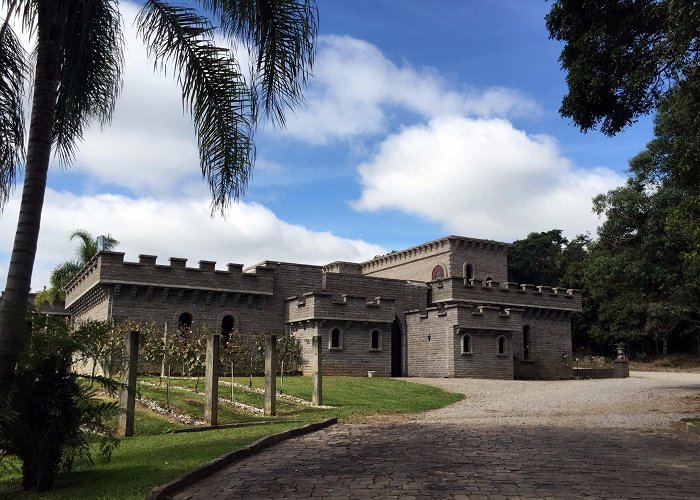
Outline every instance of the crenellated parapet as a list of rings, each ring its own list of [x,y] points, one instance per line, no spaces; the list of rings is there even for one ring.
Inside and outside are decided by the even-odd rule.
[[[273,295],[274,268],[258,267],[244,271],[242,264],[228,264],[227,270],[216,270],[214,261],[200,260],[197,268],[187,267],[187,259],[172,257],[169,265],[156,265],[157,256],[140,254],[138,262],[124,262],[124,252],[99,252],[88,263],[66,287],[66,308],[97,285],[107,285],[141,287],[151,291],[155,288],[168,290],[185,289],[254,295]]]
[[[362,265],[357,263],[341,261],[336,261],[323,266],[324,273],[334,273],[345,274],[362,275]]]
[[[509,244],[495,241],[457,236],[452,235],[436,240],[402,250],[389,253],[375,258],[360,264],[363,274],[371,274],[377,271],[399,265],[409,262],[449,253],[458,249],[469,248],[478,251],[492,250],[496,248],[500,249],[504,249],[510,246]]]
[[[410,311],[406,313],[415,317],[422,322],[446,321],[461,328],[483,330],[490,330],[513,331],[521,329],[524,309],[516,307],[508,307],[463,303],[452,303],[428,308],[424,311]]]
[[[292,323],[315,320],[333,320],[357,322],[390,323],[394,320],[396,313],[396,300],[378,297],[370,298],[356,296],[345,294],[339,297],[328,293],[311,292],[298,296],[286,298],[286,323]]]
[[[438,304],[461,302],[479,304],[498,304],[504,307],[538,308],[576,312],[581,311],[582,307],[582,290],[506,282],[500,283],[493,281],[484,282],[477,280],[471,280],[465,281],[462,277],[445,278],[445,279],[432,283],[432,302]]]

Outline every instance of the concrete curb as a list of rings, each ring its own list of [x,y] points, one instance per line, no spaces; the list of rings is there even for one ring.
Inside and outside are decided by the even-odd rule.
[[[145,500],[157,500],[166,499],[171,495],[220,470],[232,463],[252,455],[280,442],[299,436],[323,429],[337,423],[337,417],[326,420],[264,437],[251,444],[228,453],[186,473],[163,485],[155,487],[145,496]]]

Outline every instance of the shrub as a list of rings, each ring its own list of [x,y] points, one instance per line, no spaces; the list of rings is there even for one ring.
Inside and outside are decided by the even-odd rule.
[[[63,319],[35,314],[31,315],[32,335],[29,345],[18,361],[14,379],[0,387],[0,459],[14,455],[22,461],[23,486],[25,490],[35,488],[39,491],[46,491],[52,488],[56,474],[61,470],[70,470],[77,460],[92,462],[90,443],[99,441],[99,456],[107,460],[118,441],[105,421],[118,412],[117,403],[98,399],[96,392],[86,381],[97,381],[113,396],[120,384],[101,376],[83,376],[71,371],[75,353],[87,350],[79,341],[81,337],[72,332]]]

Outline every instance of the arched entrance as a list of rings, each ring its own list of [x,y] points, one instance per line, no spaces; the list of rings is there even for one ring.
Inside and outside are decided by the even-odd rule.
[[[392,322],[391,329],[391,377],[399,377],[403,375],[402,356],[402,333],[400,323],[398,319],[396,319]]]

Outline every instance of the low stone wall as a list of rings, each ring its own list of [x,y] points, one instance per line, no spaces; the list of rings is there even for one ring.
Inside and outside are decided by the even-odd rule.
[[[591,379],[621,378],[625,378],[629,377],[629,365],[627,360],[615,360],[613,363],[613,367],[605,368],[574,368],[573,371],[572,377],[576,379],[586,378]]]

